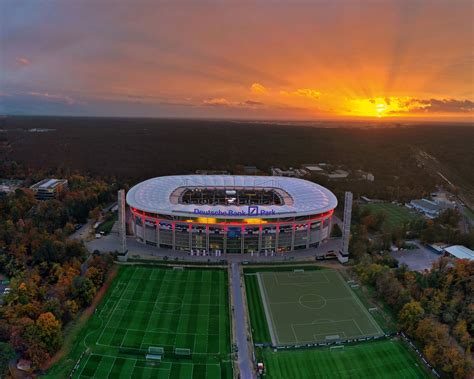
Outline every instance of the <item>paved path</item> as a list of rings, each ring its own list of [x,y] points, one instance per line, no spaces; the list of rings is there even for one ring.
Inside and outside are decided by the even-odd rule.
[[[232,290],[234,309],[232,314],[235,324],[236,339],[238,350],[238,364],[241,379],[251,379],[256,377],[252,364],[249,348],[249,344],[247,340],[247,334],[246,313],[242,293],[243,288],[242,285],[242,279],[239,264],[237,263],[232,263],[231,267],[232,283]]]

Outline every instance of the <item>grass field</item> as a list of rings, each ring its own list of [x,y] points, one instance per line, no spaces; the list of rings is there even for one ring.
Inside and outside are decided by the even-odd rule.
[[[414,379],[431,377],[421,365],[417,358],[400,340],[381,340],[379,341],[367,342],[335,349],[326,348],[290,350],[274,352],[270,349],[261,350],[258,355],[265,365],[266,373],[265,377],[270,379],[329,378],[375,378],[387,379],[394,378]]]
[[[73,377],[78,378],[149,378],[231,378],[229,309],[227,287],[227,273],[223,270],[185,268],[184,270],[135,266],[122,267],[103,301],[84,328],[86,332],[79,335],[74,348],[66,359],[48,373],[50,377],[59,377],[61,372],[61,364],[68,367],[78,359],[82,352],[87,351],[81,359]],[[151,363],[145,359],[149,346],[165,348],[162,363]],[[192,357],[180,358],[174,354],[174,348],[190,348]]]
[[[271,338],[265,316],[265,311],[263,307],[262,300],[260,293],[258,281],[256,274],[247,274],[245,277],[246,294],[248,303],[248,308],[251,309],[250,314],[250,319],[253,341],[255,343],[271,343]]]
[[[421,218],[421,216],[414,211],[412,211],[405,207],[390,203],[374,203],[372,204],[367,204],[361,205],[361,209],[368,209],[371,213],[375,214],[381,212],[385,212],[387,216],[386,220],[385,220],[383,225],[391,229],[396,227]]]
[[[383,335],[382,331],[369,313],[338,272],[334,270],[319,270],[321,271],[287,272],[261,272],[257,274],[261,294],[272,341],[274,345],[318,343]],[[258,318],[257,309],[251,306],[255,318]]]

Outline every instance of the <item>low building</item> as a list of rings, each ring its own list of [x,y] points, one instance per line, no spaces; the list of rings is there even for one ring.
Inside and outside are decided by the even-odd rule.
[[[438,204],[430,200],[426,199],[420,199],[416,200],[412,200],[410,203],[411,208],[412,208],[423,214],[427,217],[430,218],[434,218],[438,217],[442,209]]]
[[[337,170],[336,170],[327,174],[327,177],[332,180],[343,179],[347,178],[349,176],[349,172],[344,170],[339,169]]]
[[[303,163],[302,168],[311,174],[320,174],[324,173],[324,169],[322,168],[317,164],[304,164]]]
[[[259,169],[255,166],[244,166],[244,171],[245,175],[254,175],[258,174]]]
[[[0,179],[0,193],[8,193],[13,192],[17,189],[20,188],[24,181],[20,180],[19,180]]]
[[[364,170],[357,170],[357,172],[356,172],[360,177],[360,179],[373,182],[375,180],[375,176],[372,173],[363,171]]]
[[[434,243],[426,246],[433,251],[438,254],[443,254],[445,250],[446,247],[448,247],[448,245],[444,243],[441,243],[437,242],[439,243]]]
[[[57,179],[51,178],[53,179],[45,179],[31,186],[30,188],[35,193],[35,197],[39,200],[48,200],[56,198],[67,189],[68,183],[67,179]]]
[[[301,178],[307,175],[307,171],[306,171],[302,169],[295,169],[291,167],[287,170],[283,170],[279,168],[272,168],[271,171],[272,176],[293,177],[297,178]]]
[[[474,251],[464,246],[460,245],[455,245],[447,247],[444,250],[445,253],[458,259],[463,259],[474,260]]]

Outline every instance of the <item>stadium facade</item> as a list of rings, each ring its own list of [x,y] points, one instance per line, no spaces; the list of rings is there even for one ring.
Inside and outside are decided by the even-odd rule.
[[[318,246],[329,238],[332,215],[338,201],[333,193],[319,185],[305,180],[285,177],[259,176],[203,175],[183,175],[159,177],[147,180],[136,185],[127,192],[126,200],[131,212],[130,226],[136,238],[144,244],[195,253],[281,253]]]

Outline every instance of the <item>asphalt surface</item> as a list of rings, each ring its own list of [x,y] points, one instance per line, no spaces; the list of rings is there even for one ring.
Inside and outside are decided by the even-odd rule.
[[[224,260],[228,263],[235,262],[245,263],[246,262],[274,262],[308,260],[317,256],[325,254],[328,250],[339,250],[341,245],[341,239],[339,238],[329,240],[317,248],[314,248],[282,253],[264,254],[223,254],[220,256],[210,254],[206,255],[192,255],[187,252],[177,251],[149,246],[137,241],[133,236],[127,236],[127,247],[129,251],[129,258],[136,256],[147,259],[152,258],[160,259],[167,257],[171,260],[182,260],[194,262],[216,262]],[[93,239],[89,241],[85,241],[85,245],[91,253],[95,250],[103,252],[112,252],[119,249],[119,244],[118,233],[113,232],[99,239]]]
[[[242,292],[243,289],[242,284],[242,279],[239,264],[237,263],[232,263],[231,267],[232,283],[233,307],[233,317],[235,325],[236,341],[238,349],[238,367],[239,365],[240,378],[247,379],[256,378],[256,375],[251,362],[252,362],[249,349],[249,343],[247,340],[247,334],[246,315]]]
[[[433,262],[437,261],[441,256],[437,254],[431,250],[427,248],[418,242],[410,241],[410,243],[417,245],[418,249],[414,249],[392,252],[389,254],[396,259],[401,265],[403,263],[407,265],[410,270],[422,272],[425,270],[431,269]]]

